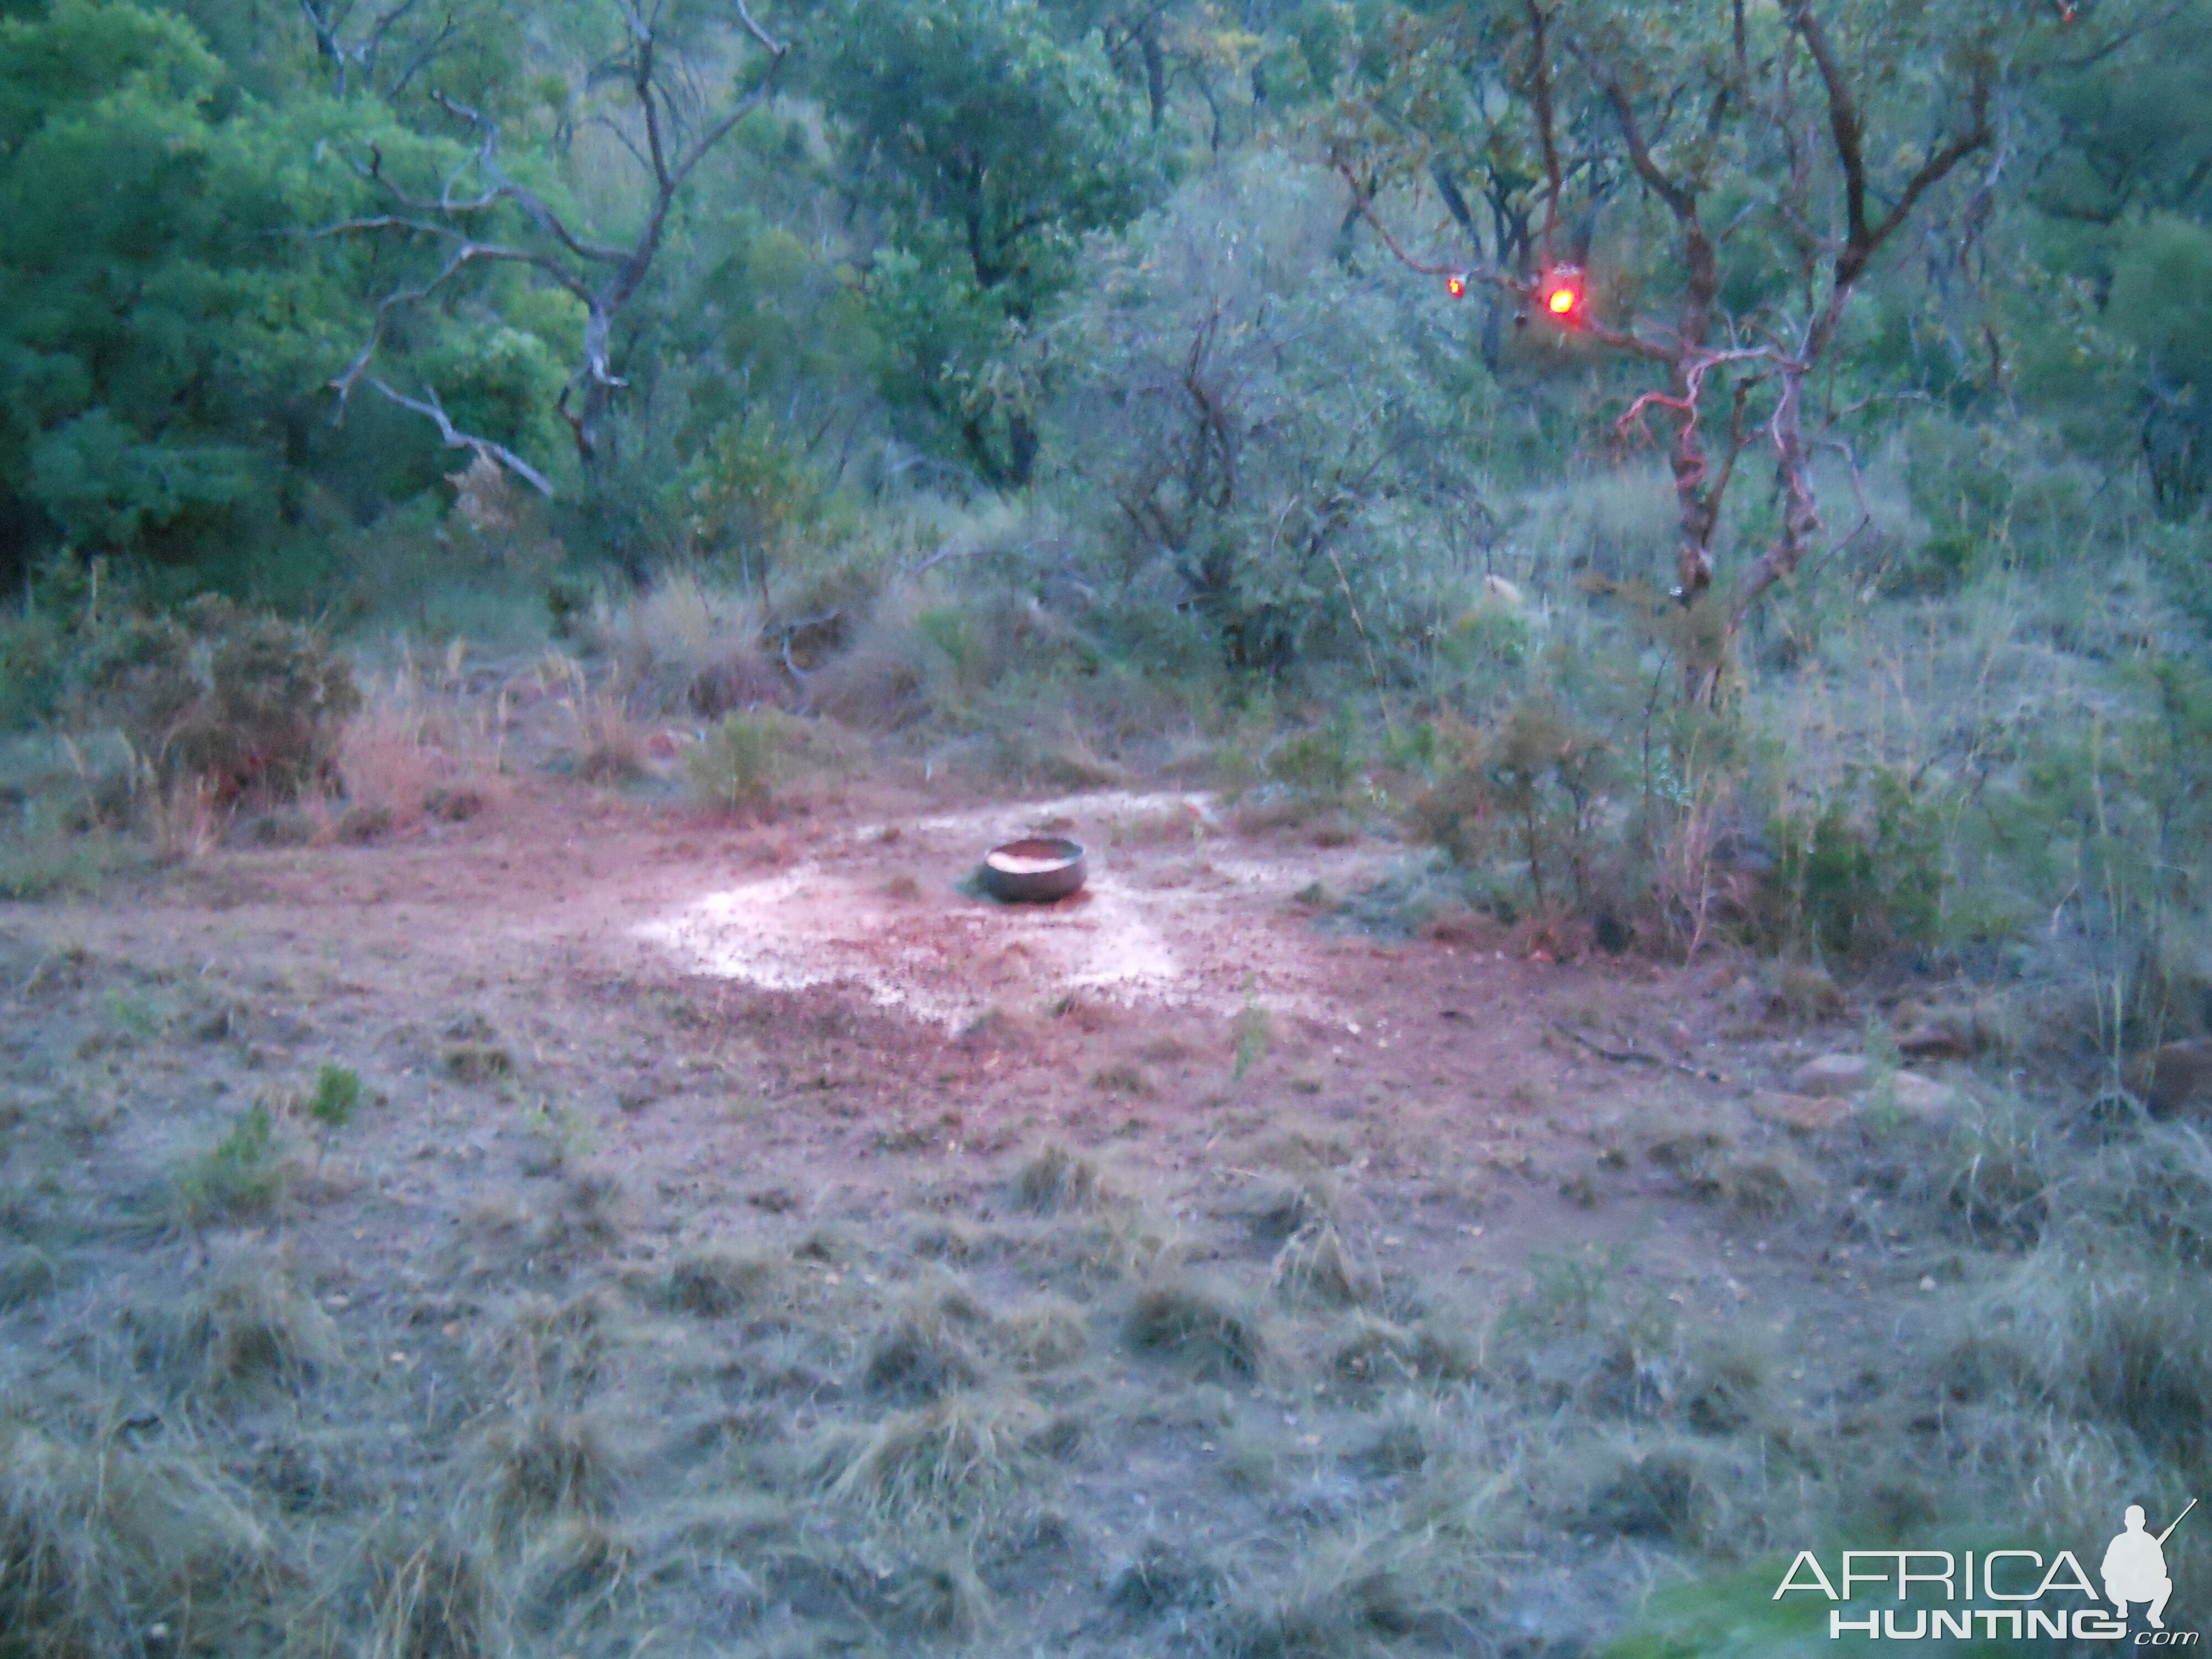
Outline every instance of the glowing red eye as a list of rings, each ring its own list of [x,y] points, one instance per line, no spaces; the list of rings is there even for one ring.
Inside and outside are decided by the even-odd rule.
[[[1455,299],[1463,297],[1468,289],[1468,278],[1463,274],[1453,273],[1447,277],[1447,290],[1449,296]]]
[[[1577,301],[1576,295],[1571,289],[1563,287],[1553,291],[1547,302],[1548,310],[1556,316],[1565,317],[1574,310]]]

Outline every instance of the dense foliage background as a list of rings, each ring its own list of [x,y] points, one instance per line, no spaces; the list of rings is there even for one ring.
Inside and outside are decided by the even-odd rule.
[[[1362,495],[1434,487],[1455,467],[1454,499],[1496,501],[1620,448],[1608,418],[1650,379],[1632,355],[1561,339],[1480,283],[1462,304],[1397,266],[1345,182],[1369,193],[1415,257],[1528,278],[1548,255],[1585,262],[1600,320],[1667,319],[1686,277],[1665,200],[1635,165],[1613,89],[1666,168],[1702,193],[1719,248],[1717,341],[1788,313],[1839,198],[1808,57],[1775,8],[1632,9],[945,1],[787,7],[750,32],[718,8],[655,12],[647,105],[619,5],[274,8],[205,3],[171,9],[119,3],[15,6],[0,55],[0,178],[9,228],[0,574],[11,586],[57,556],[107,554],[298,605],[382,582],[368,530],[442,514],[465,452],[443,449],[431,420],[337,380],[374,336],[375,375],[541,470],[575,523],[568,553],[643,571],[668,556],[744,561],[773,536],[761,517],[934,491],[1029,490],[1098,526],[1122,521],[1172,434],[1154,384],[1194,352],[1252,406],[1291,397],[1322,427],[1407,422]],[[1923,199],[1875,261],[1817,395],[1862,448],[1915,425],[1914,454],[2042,441],[2175,523],[2197,515],[2212,470],[2203,381],[2212,370],[2207,21],[2196,6],[1852,8],[1828,25],[1863,105],[1877,220],[1981,86],[1990,132]],[[586,462],[559,407],[580,354],[596,263],[567,241],[623,247],[665,206],[649,268],[607,317],[611,438]],[[2005,510],[1956,477],[1914,486],[1942,562]],[[764,95],[660,204],[647,149],[708,139],[750,92]],[[1562,179],[1548,185],[1533,97],[1543,63]],[[1796,68],[1794,130],[1760,103],[1785,56]],[[1290,319],[1299,308],[1352,319],[1334,338]],[[1273,328],[1264,374],[1231,367]],[[484,254],[441,275],[463,228]],[[1357,335],[1360,368],[1328,362]]]

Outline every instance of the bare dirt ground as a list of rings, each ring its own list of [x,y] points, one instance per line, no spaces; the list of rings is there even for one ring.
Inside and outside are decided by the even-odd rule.
[[[1907,1472],[1928,1406],[1888,1373],[1976,1268],[1940,1236],[1888,1225],[1844,1164],[1751,1109],[1809,1054],[1860,1039],[1772,1019],[1755,968],[1706,957],[1688,969],[1603,957],[1567,963],[1486,924],[1396,939],[1350,927],[1328,908],[1409,857],[1389,840],[1321,848],[1295,828],[1242,831],[1194,795],[979,801],[944,788],[854,787],[754,824],[538,780],[477,818],[380,845],[223,852],[90,903],[0,908],[0,1105],[9,1271],[0,1327],[0,1414],[118,1458],[182,1458],[226,1493],[270,1588],[252,1613],[217,1596],[137,1631],[141,1651],[498,1651],[559,1653],[1583,1651],[1729,1522],[1717,1475],[1754,1422],[1860,1440],[1865,1468]],[[958,885],[992,840],[1043,825],[1086,841],[1096,871],[1085,896],[1045,909],[999,907]],[[310,1112],[323,1067],[358,1073],[363,1103],[342,1127]],[[1634,1485],[1664,1446],[1686,1447],[1689,1474]]]

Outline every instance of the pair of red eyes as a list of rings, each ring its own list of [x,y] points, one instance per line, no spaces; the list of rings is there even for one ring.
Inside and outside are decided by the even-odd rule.
[[[1563,319],[1571,317],[1579,307],[1581,297],[1578,290],[1571,284],[1561,283],[1552,286],[1544,292],[1542,301],[1545,309],[1553,316]],[[1463,273],[1451,273],[1447,277],[1447,292],[1454,299],[1464,297],[1469,286],[1469,278]]]

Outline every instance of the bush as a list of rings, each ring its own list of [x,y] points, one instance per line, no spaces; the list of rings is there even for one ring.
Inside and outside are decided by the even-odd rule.
[[[1468,370],[1465,318],[1408,301],[1416,279],[1388,262],[1369,272],[1339,260],[1342,213],[1339,183],[1322,168],[1294,167],[1273,155],[1204,173],[1117,244],[1098,243],[1055,354],[1081,371],[1065,374],[1047,416],[1099,529],[1082,577],[1114,613],[1185,611],[1226,668],[1279,675],[1332,657],[1379,667],[1375,653],[1420,636],[1437,621],[1438,574],[1453,566],[1452,530],[1481,489],[1468,461],[1487,381]]]
[[[72,669],[76,712],[83,721],[116,727],[161,781],[204,777],[223,802],[250,794],[277,800],[335,782],[337,740],[343,724],[362,704],[349,668],[318,634],[272,616],[251,614],[211,595],[191,602],[174,617],[134,615],[82,636]]]
[[[64,690],[64,637],[60,627],[43,611],[30,610],[21,614],[0,617],[0,732],[26,729],[53,714]]]
[[[1986,792],[1987,824],[1999,869],[2028,902],[2026,913],[2047,919],[2045,935],[2061,954],[2070,954],[2096,986],[2097,1046],[2109,1057],[2124,1047],[2150,1046],[2212,1014],[2212,782],[2203,758],[2212,750],[2212,673],[2187,659],[2152,656],[2118,669],[2106,678],[2104,704],[2092,718],[2041,721],[2000,787]]]
[[[1778,819],[1771,833],[1780,854],[1770,880],[1774,943],[1806,946],[1838,959],[1864,961],[1897,945],[1932,942],[1939,932],[1947,876],[1943,827],[1930,792],[1889,767],[1875,766],[1849,770],[1844,787],[1812,814]]]
[[[267,1106],[258,1102],[238,1117],[221,1139],[205,1152],[189,1160],[170,1176],[156,1212],[162,1224],[178,1231],[200,1229],[217,1222],[263,1211],[275,1202],[283,1190],[286,1171],[276,1146],[276,1123]]]
[[[1356,750],[1358,738],[1358,725],[1344,714],[1327,723],[1284,738],[1266,758],[1266,769],[1271,779],[1291,788],[1322,799],[1339,800],[1350,793],[1358,776]]]
[[[709,732],[702,744],[686,757],[685,770],[691,785],[705,802],[726,809],[758,808],[769,801],[774,783],[784,775],[793,753],[805,733],[801,723],[772,708],[728,714]]]
[[[1496,726],[1485,730],[1449,720],[1438,727],[1443,755],[1437,781],[1415,805],[1413,814],[1418,830],[1462,866],[1474,869],[1499,860],[1511,864],[1539,911],[1564,908],[1589,908],[1618,883],[1613,848],[1606,845],[1608,806],[1617,780],[1614,752],[1598,732],[1577,722],[1554,695],[1540,690],[1524,696]]]

